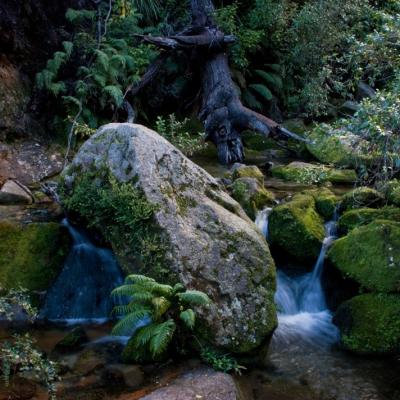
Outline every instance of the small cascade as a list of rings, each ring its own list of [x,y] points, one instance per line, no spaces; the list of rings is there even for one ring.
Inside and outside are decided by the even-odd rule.
[[[51,320],[61,320],[70,322],[76,320],[99,320],[108,318],[113,306],[110,294],[112,290],[123,283],[123,276],[114,255],[110,250],[96,247],[87,237],[69,224],[66,219],[62,223],[67,227],[73,240],[73,246],[66,260],[62,271],[47,294],[44,305],[41,311],[41,317]]]
[[[267,240],[269,239],[268,234],[268,219],[273,209],[268,207],[266,208],[265,208],[257,214],[256,218],[255,223],[262,233]]]
[[[323,270],[325,257],[328,250],[336,238],[337,216],[336,211],[333,220],[329,222],[325,225],[325,229],[326,235],[317,261],[312,272],[297,276],[292,277],[279,270],[277,274],[277,291],[275,297],[275,301],[278,308],[278,327],[274,335],[272,344],[287,343],[300,339],[314,345],[330,345],[337,341],[338,337],[338,333],[337,328],[333,325],[331,312],[328,310],[321,282],[321,277]],[[260,212],[256,221],[257,225],[261,231],[266,225],[268,230],[268,222],[264,218],[268,219],[269,213]],[[268,232],[266,236],[268,239]]]

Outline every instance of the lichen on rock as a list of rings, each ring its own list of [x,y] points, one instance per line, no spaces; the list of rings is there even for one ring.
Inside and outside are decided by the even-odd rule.
[[[67,208],[72,210],[98,230],[108,239],[125,271],[136,272],[140,271],[146,275],[159,278],[161,264],[165,272],[164,281],[177,279],[187,287],[204,291],[212,298],[213,304],[208,308],[198,310],[201,332],[212,344],[236,353],[243,353],[256,349],[271,335],[276,325],[276,313],[273,299],[275,288],[275,267],[266,242],[254,224],[246,215],[238,203],[222,190],[217,181],[156,133],[140,125],[128,124],[110,124],[103,127],[83,145],[64,175],[64,202]],[[152,234],[153,240],[147,245],[132,243],[131,233],[143,229]],[[160,243],[162,247],[162,263],[154,263],[151,258],[160,254]],[[147,259],[143,260],[143,249],[148,253]]]

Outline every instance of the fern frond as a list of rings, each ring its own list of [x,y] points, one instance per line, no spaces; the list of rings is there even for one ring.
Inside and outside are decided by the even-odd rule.
[[[132,297],[136,294],[135,293],[136,286],[132,284],[126,284],[128,285],[123,285],[114,289],[111,293],[111,296],[115,296],[119,297],[124,296],[128,296]]]
[[[102,88],[106,86],[106,77],[104,75],[97,73],[93,73],[91,76],[94,81]]]
[[[132,283],[153,282],[157,282],[152,278],[148,277],[144,275],[133,274],[129,274],[125,279],[125,283],[127,284]]]
[[[39,89],[48,89],[53,81],[55,77],[54,73],[46,69],[43,70],[36,75],[36,83]]]
[[[185,291],[185,287],[183,284],[179,283],[178,283],[173,286],[173,293],[175,294],[180,292],[184,292]]]
[[[262,70],[255,70],[255,73],[262,78],[265,82],[269,84],[269,88],[270,87],[278,91],[282,90],[283,86],[283,84],[282,80],[280,76],[274,73],[270,73]]]
[[[69,22],[74,23],[79,23],[89,19],[94,19],[96,14],[96,11],[90,10],[78,10],[69,8],[66,13],[66,18]]]
[[[255,97],[249,90],[245,90],[242,94],[242,98],[245,104],[249,107],[253,109],[261,110],[264,108],[263,107],[262,103],[258,101]]]
[[[118,87],[114,85],[109,85],[104,87],[104,91],[112,98],[116,106],[119,107],[121,106],[124,100],[124,96],[122,90]]]
[[[110,59],[110,64],[114,65],[118,67],[119,66],[123,68],[125,68],[126,64],[126,60],[124,56],[120,54],[115,54],[117,55],[113,55]]]
[[[204,293],[200,291],[194,290],[187,290],[186,292],[180,293],[178,295],[179,299],[183,302],[189,304],[203,306],[211,303],[211,299]]]
[[[109,68],[109,56],[103,51],[99,49],[97,49],[95,50],[96,60],[97,64],[102,67],[105,72],[107,72]]]
[[[188,309],[186,310],[181,312],[179,318],[180,316],[180,318],[188,329],[192,330],[193,329],[195,325],[196,317],[194,312],[192,309]]]
[[[71,103],[79,107],[80,107],[81,104],[80,103],[79,99],[75,98],[77,97],[69,96],[63,96],[62,98],[65,103]]]
[[[69,41],[63,41],[62,43],[66,56],[67,59],[70,58],[71,55],[73,50],[73,43]]]
[[[66,53],[58,51],[54,55],[52,59],[48,60],[46,65],[46,69],[50,71],[55,75],[57,74],[61,66],[66,60]]]
[[[176,329],[176,324],[171,318],[165,322],[157,325],[151,338],[150,341],[149,347],[153,357],[155,357],[165,352],[172,339],[174,333]]]
[[[168,311],[171,306],[171,302],[166,299],[167,298],[160,296],[162,297],[156,297],[152,299],[152,304],[154,308],[154,317],[156,320],[160,318]]]
[[[173,290],[172,286],[163,284],[161,284],[155,281],[153,282],[149,281],[145,281],[138,284],[137,284],[139,288],[143,289],[141,290],[146,290],[156,295],[165,296],[165,297],[169,297],[173,294]]]
[[[151,293],[146,291],[140,291],[142,292],[136,291],[134,295],[133,294],[133,298],[132,302],[136,302],[145,303],[151,302],[154,297],[155,296]]]
[[[272,100],[273,96],[271,92],[265,85],[259,84],[253,84],[249,85],[250,90],[251,89],[265,99],[265,100],[270,101]]]
[[[133,311],[128,314],[123,318],[113,327],[112,331],[112,335],[120,336],[125,335],[127,331],[134,329],[144,318],[149,317],[149,310],[143,307],[137,309]]]
[[[150,324],[140,328],[135,332],[132,338],[135,345],[135,346],[140,347],[146,346],[150,341],[155,333],[159,324],[155,323],[150,323]]]
[[[271,70],[279,74],[280,72],[281,74],[282,69],[280,64],[264,64],[264,65],[266,68]]]
[[[60,93],[64,93],[66,90],[66,86],[64,82],[55,82],[50,85],[49,89],[52,94],[57,97]]]

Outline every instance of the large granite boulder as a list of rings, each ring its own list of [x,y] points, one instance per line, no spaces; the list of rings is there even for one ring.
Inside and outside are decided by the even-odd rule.
[[[246,215],[238,203],[222,190],[214,178],[187,158],[167,141],[156,133],[142,126],[133,124],[111,124],[104,126],[83,145],[64,175],[64,202],[67,209],[101,232],[111,244],[125,272],[139,272],[170,283],[179,281],[188,287],[206,292],[214,302],[208,309],[198,310],[201,322],[200,332],[216,345],[237,353],[243,353],[258,348],[272,333],[276,325],[276,313],[273,299],[275,288],[275,267],[265,240],[254,224]]]

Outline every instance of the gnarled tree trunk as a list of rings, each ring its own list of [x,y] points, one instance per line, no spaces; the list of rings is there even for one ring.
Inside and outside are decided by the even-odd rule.
[[[189,27],[179,34],[167,37],[160,37],[144,36],[143,40],[165,50],[180,50],[195,52],[195,59],[203,62],[202,71],[202,105],[199,116],[204,125],[207,139],[211,141],[217,146],[219,163],[226,164],[243,161],[244,155],[241,134],[244,130],[251,129],[266,135],[282,135],[300,140],[303,139],[281,127],[275,122],[266,117],[243,106],[231,76],[227,53],[227,46],[236,40],[232,35],[225,35],[213,21],[214,6],[212,0],[191,0],[192,23]],[[137,86],[142,88],[154,74],[154,65],[149,68],[149,72],[144,75],[142,82]],[[137,87],[132,90],[137,92]]]

